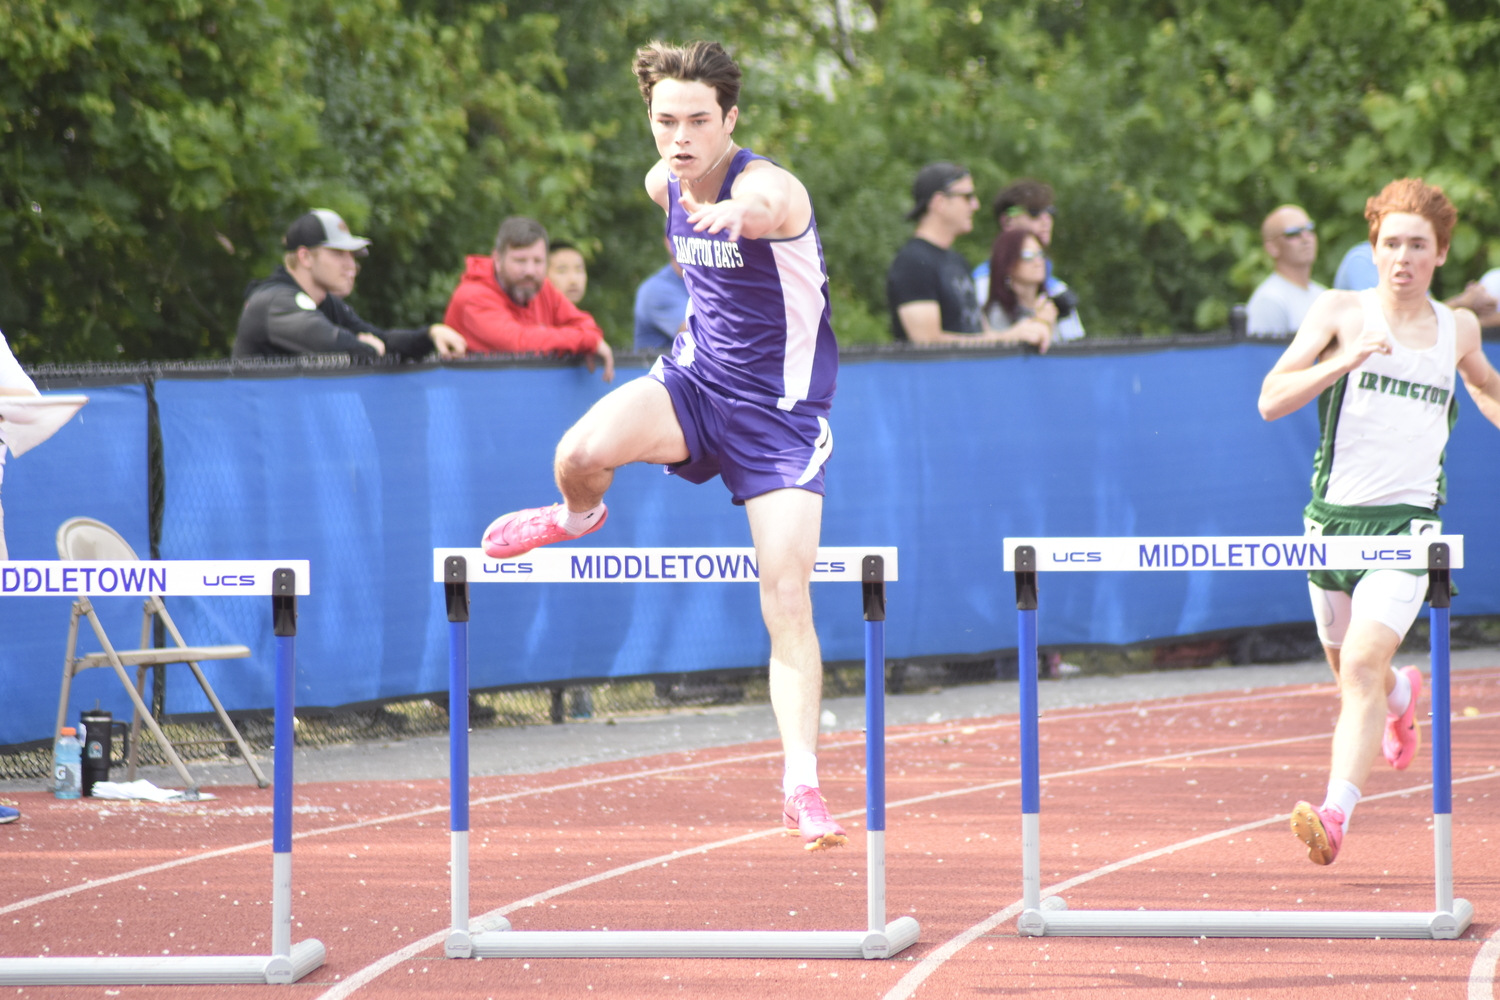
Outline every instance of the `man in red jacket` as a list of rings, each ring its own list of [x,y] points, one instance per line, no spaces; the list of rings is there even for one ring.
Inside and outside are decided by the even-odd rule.
[[[448,305],[444,322],[462,334],[471,353],[568,353],[588,355],[591,371],[595,354],[603,362],[605,382],[614,380],[613,354],[594,318],[572,305],[546,278],[548,242],[546,231],[537,221],[524,217],[509,217],[501,224],[491,256],[469,255],[466,270]]]

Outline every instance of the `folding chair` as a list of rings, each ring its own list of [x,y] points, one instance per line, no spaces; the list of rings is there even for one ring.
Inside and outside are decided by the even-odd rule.
[[[198,785],[142,699],[146,669],[184,662],[193,674],[261,788],[270,785],[246,742],[231,720],[200,667],[198,661],[247,658],[251,651],[244,645],[188,646],[159,596],[152,595],[144,603],[140,648],[133,650],[116,650],[109,640],[87,596],[75,600],[72,607],[55,732],[64,726],[72,678],[83,669],[112,666],[133,703],[127,778],[135,780],[138,729],[143,721],[187,786],[189,799],[196,797]],[[114,530],[98,520],[78,517],[62,523],[55,538],[59,557],[64,560],[94,560],[135,561],[139,558],[129,544]],[[103,651],[76,656],[80,619],[86,616]],[[153,617],[159,616],[176,647],[159,649],[149,648]],[[125,670],[127,664],[137,668],[135,684],[131,683]],[[223,740],[182,741],[182,745],[217,744]]]

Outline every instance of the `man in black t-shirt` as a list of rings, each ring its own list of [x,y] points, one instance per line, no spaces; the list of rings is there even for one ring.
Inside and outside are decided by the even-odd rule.
[[[920,344],[988,344],[1018,341],[1016,335],[990,330],[983,316],[967,260],[951,248],[956,237],[972,230],[972,218],[979,204],[970,172],[954,163],[938,162],[923,167],[913,183],[913,207],[906,217],[918,221],[914,236],[898,252],[887,275],[887,289],[894,339]]]

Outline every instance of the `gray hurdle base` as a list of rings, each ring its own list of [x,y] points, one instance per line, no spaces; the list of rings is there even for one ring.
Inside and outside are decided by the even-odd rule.
[[[1463,536],[1300,537],[1005,539],[1005,569],[1015,574],[1018,616],[1022,786],[1023,911],[1016,924],[1019,935],[1036,936],[1456,939],[1469,927],[1475,912],[1468,900],[1453,898],[1451,834],[1450,569],[1462,568]],[[1060,897],[1041,898],[1039,803],[1040,797],[1037,680],[1038,571],[1152,571],[1198,569],[1250,570],[1307,569],[1427,569],[1431,612],[1431,696],[1434,823],[1435,909],[1428,912],[1358,911],[1070,910]],[[1285,554],[1301,551],[1297,565],[1286,565]],[[1267,548],[1276,556],[1273,565],[1264,565]]]
[[[434,552],[436,578],[443,583],[450,626],[450,762],[451,928],[444,945],[448,958],[721,958],[882,959],[898,954],[919,940],[919,923],[909,915],[887,922],[885,893],[884,682],[885,581],[896,579],[895,549],[821,549],[814,579],[859,579],[863,591],[866,647],[867,881],[867,929],[850,931],[513,931],[505,917],[494,917],[489,927],[480,926],[469,918],[468,678],[469,561],[478,563],[489,582],[599,582],[599,563],[590,563],[581,576],[577,562],[585,556],[617,558],[616,568],[625,567],[624,552],[633,553],[639,576],[623,579],[626,569],[603,579],[623,582],[650,579],[650,558],[666,559],[673,572],[691,573],[687,550],[553,550],[539,550],[506,562],[486,558],[480,550],[438,550]],[[692,550],[696,553],[743,555],[746,550]],[[711,569],[693,582],[723,582]],[[514,571],[525,565],[524,576]]]
[[[268,561],[238,561],[221,563],[160,561],[148,563],[112,564],[73,561],[54,563],[13,563],[8,566],[54,567],[59,577],[64,568],[76,579],[84,568],[127,565],[132,568],[151,567],[162,572],[161,586],[153,585],[158,596],[218,594],[199,584],[209,566],[216,581],[226,574],[239,579],[252,574],[256,583],[235,588],[241,596],[271,596],[276,649],[273,832],[272,954],[268,956],[164,956],[0,958],[0,985],[186,985],[294,983],[325,963],[326,947],[315,938],[292,944],[291,875],[296,596],[309,593],[307,561],[289,561],[294,568]],[[70,593],[97,596],[114,592],[83,588]]]

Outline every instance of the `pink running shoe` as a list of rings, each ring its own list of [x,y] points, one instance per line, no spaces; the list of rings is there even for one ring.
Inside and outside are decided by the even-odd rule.
[[[1406,666],[1399,671],[1408,678],[1411,690],[1411,700],[1405,712],[1399,715],[1388,714],[1382,744],[1382,751],[1385,758],[1395,770],[1406,770],[1420,747],[1420,731],[1416,717],[1417,706],[1422,689],[1422,675],[1416,666]]]
[[[577,535],[571,534],[558,525],[557,521],[563,505],[559,503],[546,507],[520,510],[499,517],[488,526],[483,534],[481,546],[488,557],[502,559],[519,555],[541,546],[582,537],[600,529],[608,518],[607,508],[602,511],[596,523]]]
[[[798,834],[802,835],[804,850],[815,851],[844,845],[849,840],[844,830],[830,817],[826,804],[818,789],[803,785],[796,788],[793,794],[784,801],[784,821],[789,835]]]
[[[1335,860],[1341,847],[1345,817],[1341,809],[1335,806],[1324,809],[1316,808],[1306,801],[1298,801],[1291,815],[1291,831],[1307,846],[1309,859],[1318,865],[1329,865]]]

